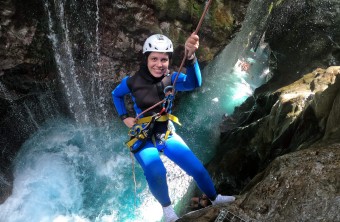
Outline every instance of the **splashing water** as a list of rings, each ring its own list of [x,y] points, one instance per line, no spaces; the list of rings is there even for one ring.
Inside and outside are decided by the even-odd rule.
[[[95,127],[80,127],[65,120],[57,120],[42,126],[40,131],[24,144],[15,161],[13,192],[4,204],[0,205],[0,221],[111,221],[156,221],[161,219],[162,215],[160,206],[149,192],[140,167],[135,167],[137,185],[135,194],[132,176],[132,164],[129,153],[122,143],[126,137],[115,130]],[[170,169],[169,186],[173,188],[170,194],[175,200],[183,196],[191,180],[169,161],[163,157],[166,167]],[[115,127],[125,127],[116,122]]]
[[[39,127],[39,131],[26,141],[14,161],[14,176],[13,193],[0,207],[0,222],[13,222],[33,221],[42,222],[88,222],[141,221],[150,222],[161,221],[163,210],[149,191],[142,171],[139,165],[131,160],[129,151],[122,144],[128,139],[125,126],[118,120],[109,121],[104,118],[106,111],[101,104],[105,102],[101,97],[103,89],[98,79],[91,79],[92,86],[84,85],[77,77],[77,63],[68,60],[73,60],[72,44],[70,42],[67,18],[63,18],[64,1],[55,0],[56,5],[51,6],[52,1],[44,0],[45,7],[49,17],[50,39],[54,45],[56,62],[61,77],[60,81],[65,85],[65,93],[68,97],[69,107],[74,116],[73,120],[59,119],[53,114],[50,121]],[[253,95],[254,89],[270,78],[267,62],[270,51],[264,42],[262,28],[267,20],[259,19],[261,10],[259,1],[252,1],[242,30],[236,37],[203,71],[203,86],[195,92],[182,94],[179,105],[175,104],[174,114],[179,117],[184,127],[178,127],[177,131],[188,143],[191,148],[203,162],[207,162],[214,154],[214,148],[219,138],[219,123],[223,115],[232,113],[235,106],[239,105],[249,96]],[[171,198],[178,209],[183,209],[183,198],[190,190],[193,180],[166,158],[162,156],[169,175],[168,180]],[[88,63],[96,64],[100,61],[98,28],[99,18],[99,1],[96,1],[94,25],[96,34],[93,40],[96,49]],[[92,72],[99,66],[93,65],[86,71],[96,73],[100,78],[100,71]],[[54,30],[57,26],[63,30],[61,38]],[[57,16],[62,23],[57,25],[52,18]],[[92,37],[88,35],[85,40],[90,41]],[[88,107],[97,107],[99,110],[93,110]],[[135,172],[136,184],[132,179]],[[23,112],[28,112],[26,107]]]
[[[43,0],[48,20],[49,36],[53,49],[58,72],[62,83],[69,110],[74,119],[79,123],[86,123],[95,122],[98,124],[102,124],[108,121],[108,111],[105,105],[109,99],[102,95],[108,95],[104,88],[103,77],[100,63],[101,59],[100,50],[99,21],[100,23],[99,8],[99,1],[92,2],[88,1],[83,3],[73,0],[69,1],[61,0]]]
[[[270,52],[269,46],[264,42],[265,30],[268,17],[262,15],[267,13],[269,5],[258,0],[250,2],[245,20],[241,30],[236,36],[212,62],[202,71],[203,79],[202,88],[192,93],[183,95],[181,99],[181,107],[176,113],[184,123],[185,127],[178,130],[182,135],[189,135],[186,140],[190,146],[198,155],[201,160],[206,161],[212,158],[220,135],[220,129],[218,124],[221,122],[224,115],[233,113],[235,107],[240,105],[250,96],[252,96],[255,89],[270,79],[270,74],[268,60]]]

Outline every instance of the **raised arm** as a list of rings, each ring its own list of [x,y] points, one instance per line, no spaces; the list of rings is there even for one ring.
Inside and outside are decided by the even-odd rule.
[[[186,75],[182,73],[180,73],[176,82],[176,90],[181,91],[187,91],[201,86],[202,81],[200,68],[196,58],[195,53],[199,46],[199,38],[197,34],[192,33],[186,41],[185,44],[186,55],[187,55],[185,64],[186,70]],[[176,76],[176,72],[172,80],[175,81]]]

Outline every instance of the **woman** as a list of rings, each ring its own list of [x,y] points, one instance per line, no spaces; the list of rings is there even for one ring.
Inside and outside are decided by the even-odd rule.
[[[169,73],[169,66],[173,51],[173,45],[170,39],[160,34],[156,34],[149,37],[145,42],[143,48],[144,60],[141,65],[139,70],[133,77],[125,77],[119,85],[112,92],[113,101],[117,111],[126,126],[130,128],[130,135],[132,139],[127,143],[136,159],[143,169],[150,191],[162,206],[165,221],[170,222],[179,219],[171,205],[166,177],[166,170],[160,157],[160,153],[162,153],[179,166],[189,175],[193,177],[199,187],[207,196],[211,200],[212,204],[226,203],[234,201],[236,197],[217,195],[212,181],[207,171],[202,164],[189,148],[179,135],[174,132],[172,122],[176,122],[177,118],[171,115],[171,94],[167,94],[167,90],[174,86],[176,91],[185,91],[192,90],[201,85],[201,72],[194,52],[199,48],[199,37],[194,33],[185,41],[186,59],[185,65],[186,69],[186,74],[181,73],[177,76],[176,72],[172,74]],[[128,116],[124,101],[124,96],[131,95],[134,102],[134,109],[138,118]]]

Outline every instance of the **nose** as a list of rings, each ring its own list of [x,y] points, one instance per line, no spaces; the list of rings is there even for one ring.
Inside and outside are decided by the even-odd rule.
[[[161,60],[158,60],[157,62],[157,66],[160,67],[164,66],[163,65]]]

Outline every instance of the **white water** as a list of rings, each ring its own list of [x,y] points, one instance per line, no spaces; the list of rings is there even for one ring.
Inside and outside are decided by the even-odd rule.
[[[126,141],[126,135],[114,129],[87,126],[79,127],[74,125],[68,120],[59,119],[42,126],[40,130],[25,143],[15,161],[13,193],[0,208],[0,221],[115,221],[158,221],[161,217],[161,209],[159,205],[148,191],[145,180],[139,166],[135,166],[137,195],[135,194],[132,173],[132,162],[128,151],[121,142]],[[173,188],[170,193],[173,199],[177,200],[185,194],[191,179],[165,159],[166,167],[170,169],[169,186]],[[123,129],[122,125],[118,122],[113,124],[118,128]]]
[[[162,211],[160,206],[149,192],[141,168],[136,164],[134,171],[136,176],[136,187],[133,178],[133,164],[128,151],[123,144],[128,138],[125,127],[118,119],[104,120],[102,111],[94,111],[96,119],[92,125],[91,117],[93,113],[88,104],[99,105],[92,100],[101,101],[100,81],[91,79],[91,89],[89,93],[78,79],[77,64],[73,62],[73,51],[68,32],[68,18],[63,17],[64,1],[56,0],[52,6],[52,1],[44,0],[46,10],[49,15],[50,39],[53,45],[61,81],[64,85],[71,113],[75,116],[71,120],[61,119],[52,115],[51,121],[39,127],[39,131],[29,138],[14,161],[14,176],[13,193],[0,207],[0,222],[75,222],[114,222],[161,221]],[[183,96],[180,104],[175,103],[176,113],[184,126],[176,128],[204,163],[212,157],[219,133],[218,125],[223,115],[232,113],[234,107],[242,103],[265,79],[267,54],[262,52],[266,44],[262,44],[252,56],[249,44],[249,36],[260,31],[253,29],[260,26],[254,22],[256,13],[261,14],[253,2],[252,6],[255,11],[250,10],[244,28],[237,36],[203,72],[204,83],[201,89]],[[168,160],[163,158],[169,173],[168,179],[171,197],[178,210],[185,207],[183,197],[189,190],[192,180]],[[95,23],[96,36],[94,43],[98,49],[100,39],[98,35],[99,11],[97,0],[96,4]],[[239,61],[243,58],[253,63],[248,73],[239,68]],[[61,27],[63,35],[57,35],[54,30],[57,26]],[[96,50],[94,62],[99,62],[100,53]],[[52,17],[52,12],[59,12]],[[97,122],[104,123],[99,127]],[[98,66],[92,64],[91,69]]]
[[[67,18],[65,15],[64,1],[56,1],[57,4],[55,8],[56,12],[56,17],[60,20],[54,20],[51,11],[51,6],[48,0],[45,0],[44,4],[48,17],[49,30],[50,32],[49,37],[53,45],[54,55],[60,77],[61,82],[64,87],[70,110],[74,114],[74,118],[78,121],[88,123],[89,119],[88,115],[86,111],[87,107],[79,81],[76,74],[76,70],[70,38]],[[57,32],[58,26],[60,26],[60,33]]]
[[[199,158],[203,160],[208,160],[212,157],[220,135],[219,126],[223,116],[233,113],[235,107],[240,105],[247,97],[252,96],[255,89],[271,78],[268,66],[268,59],[270,50],[263,40],[264,33],[263,32],[267,17],[262,15],[268,13],[269,6],[261,1],[256,0],[250,2],[243,28],[225,48],[203,71],[203,83],[201,88],[181,99],[181,103],[180,108],[176,113],[185,124],[185,128],[181,128],[180,132],[188,136],[187,141],[193,150],[197,150]],[[243,71],[240,66],[240,61],[246,61],[250,66],[249,71]]]

